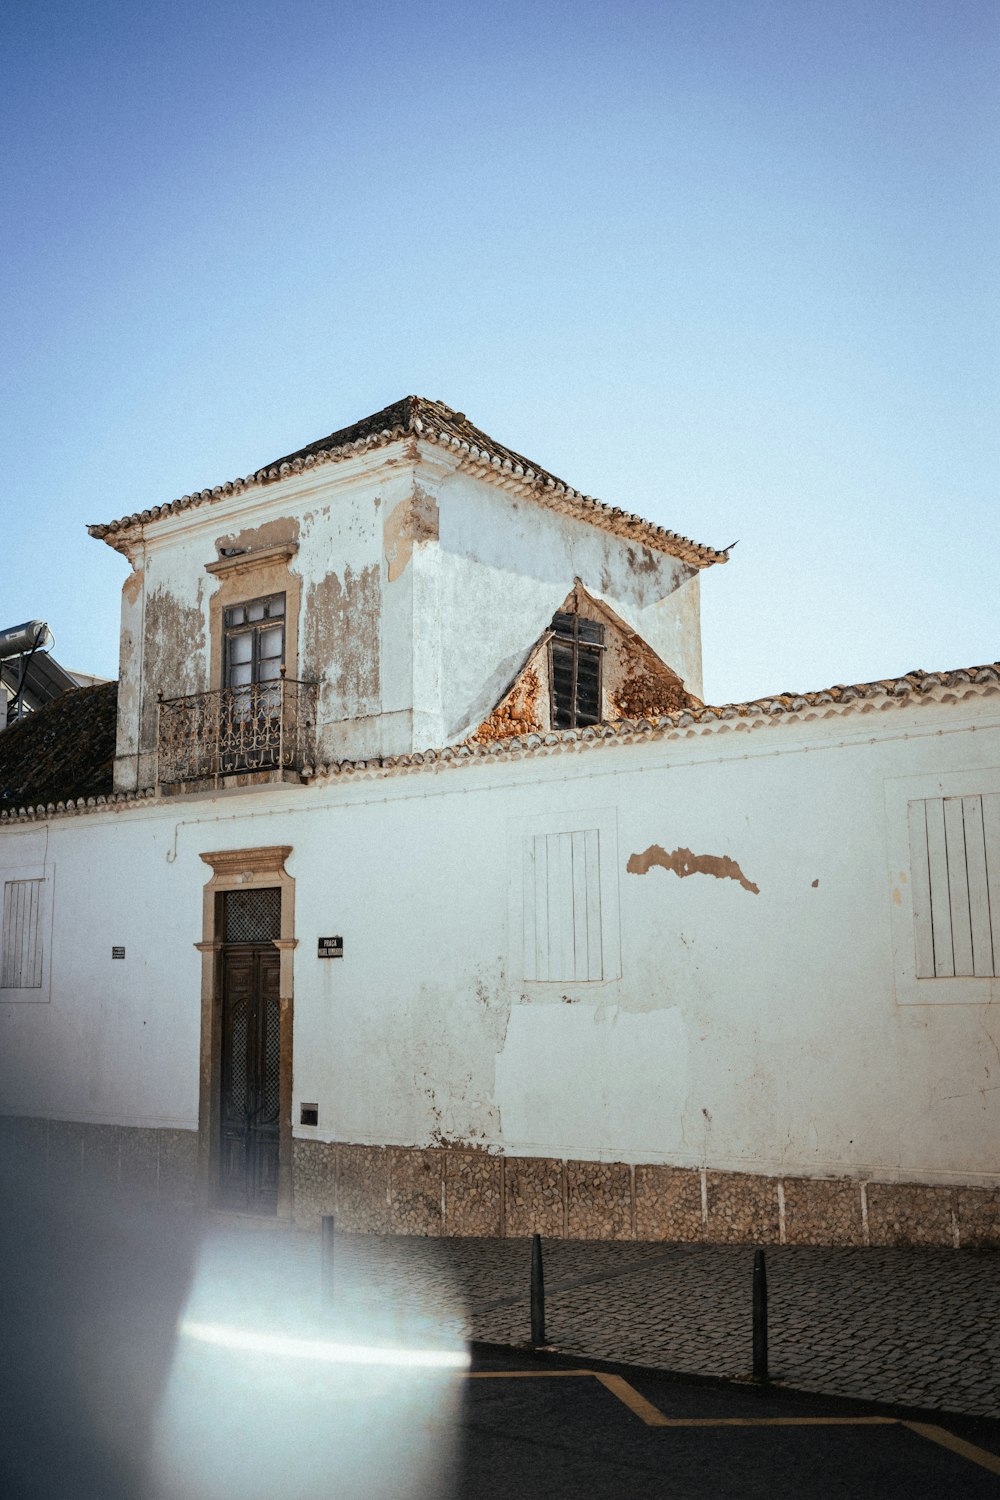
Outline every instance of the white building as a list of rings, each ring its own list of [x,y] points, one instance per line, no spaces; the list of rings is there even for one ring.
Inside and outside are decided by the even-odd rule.
[[[330,1210],[344,1229],[848,1243],[1000,1243],[1000,669],[995,665],[708,709],[701,704],[698,574],[726,556],[579,494],[437,403],[412,397],[244,479],[90,529],[128,557],[111,786],[113,685],[69,695],[6,734],[0,747],[0,869],[4,885],[0,1002],[0,1090],[8,1140],[38,1145],[52,1179],[69,1188],[95,1175],[153,1194],[312,1222]],[[35,774],[29,733],[48,735],[44,776]]]

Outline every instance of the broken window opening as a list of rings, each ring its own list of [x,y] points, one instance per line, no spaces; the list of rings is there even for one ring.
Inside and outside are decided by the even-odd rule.
[[[601,660],[604,649],[604,626],[596,621],[567,613],[557,613],[552,620],[550,646],[551,723],[553,730],[583,727],[601,722]]]

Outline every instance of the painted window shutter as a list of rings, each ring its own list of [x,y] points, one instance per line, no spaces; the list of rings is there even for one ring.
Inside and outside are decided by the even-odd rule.
[[[2,941],[2,956],[0,960],[0,988],[23,989],[40,988],[42,983],[41,901],[43,879],[24,879],[4,882]]]
[[[523,896],[524,978],[531,980],[582,981],[604,978],[601,935],[600,836],[596,828],[575,831],[529,835],[523,839]]]
[[[1000,794],[913,800],[908,805],[917,978],[997,976],[1000,954]]]

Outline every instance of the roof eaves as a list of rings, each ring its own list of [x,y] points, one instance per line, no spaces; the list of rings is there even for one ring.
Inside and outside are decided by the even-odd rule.
[[[905,676],[797,694],[781,694],[742,703],[683,708],[653,720],[620,720],[601,723],[584,729],[533,733],[478,745],[466,743],[375,761],[339,762],[313,769],[312,775],[333,776],[460,762],[483,757],[520,758],[526,755],[612,743],[625,743],[694,734],[727,728],[752,728],[755,724],[799,721],[810,718],[828,718],[876,707],[902,706],[906,701],[925,698],[937,690],[983,689],[986,693],[1000,692],[1000,661],[973,667],[940,672],[913,671]]]
[[[947,703],[982,695],[1000,694],[1000,661],[979,666],[932,673],[914,671],[905,676],[799,694],[783,694],[742,703],[684,709],[653,720],[622,720],[575,730],[538,733],[473,746],[467,742],[405,755],[335,763],[306,768],[309,780],[379,776],[460,765],[483,759],[520,759],[526,756],[691,735],[736,727],[748,729],[757,724],[801,721],[812,717],[825,719],[872,707],[886,709],[931,696],[935,691],[960,691],[961,699],[938,699]],[[0,810],[0,822],[26,822],[61,814],[76,815],[144,802],[156,796],[154,787],[137,790]]]
[[[452,450],[459,458],[459,467],[551,508],[584,520],[656,551],[667,553],[699,569],[728,561],[729,549],[719,551],[581,492],[476,428],[465,416],[442,403],[410,395],[349,427],[341,429],[246,476],[101,524],[88,525],[88,534],[115,547],[121,534],[167,516],[277,481],[323,464],[341,461],[414,436]]]

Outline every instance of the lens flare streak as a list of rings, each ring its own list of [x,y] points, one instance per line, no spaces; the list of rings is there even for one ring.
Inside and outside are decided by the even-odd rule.
[[[220,1324],[195,1322],[184,1320],[179,1329],[182,1336],[203,1343],[248,1353],[261,1354],[333,1364],[452,1370],[467,1370],[471,1363],[466,1351],[418,1349],[351,1344],[258,1332]]]

